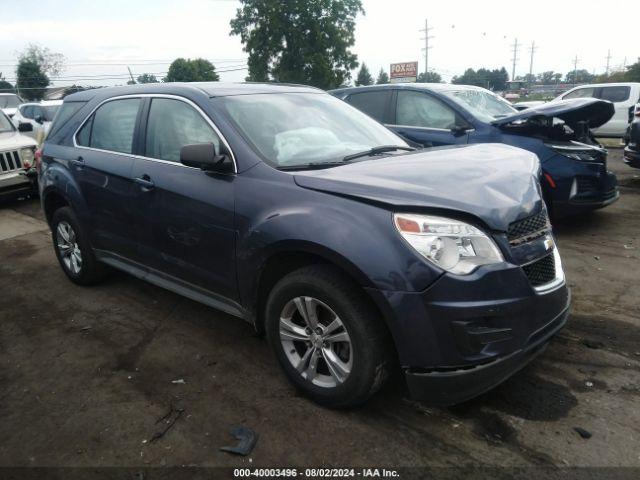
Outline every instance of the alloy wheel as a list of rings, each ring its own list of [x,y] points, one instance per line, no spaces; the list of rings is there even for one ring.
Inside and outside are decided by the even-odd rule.
[[[77,242],[77,238],[75,232],[69,223],[65,221],[60,221],[57,226],[56,233],[57,247],[62,261],[68,271],[75,275],[79,274],[82,268],[82,256],[80,248]]]
[[[291,364],[304,379],[319,387],[332,388],[344,383],[350,374],[353,364],[353,351],[350,337],[344,324],[337,314],[326,304],[315,298],[307,296],[300,296],[289,301],[284,307],[281,313],[279,323],[279,331],[281,343],[285,353]]]

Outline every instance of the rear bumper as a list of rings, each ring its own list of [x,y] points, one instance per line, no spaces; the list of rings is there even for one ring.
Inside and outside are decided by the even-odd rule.
[[[533,341],[528,344],[526,348],[517,351],[488,363],[469,368],[449,371],[443,371],[421,372],[410,369],[405,370],[405,378],[412,398],[427,400],[429,404],[441,406],[448,406],[466,401],[488,391],[504,381],[524,367],[537,356],[544,351],[550,338],[560,330],[566,323],[569,311],[568,307],[563,312],[547,324],[532,334]]]

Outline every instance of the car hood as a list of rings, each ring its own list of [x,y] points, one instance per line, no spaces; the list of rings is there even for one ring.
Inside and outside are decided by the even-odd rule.
[[[540,116],[551,118],[556,117],[561,119],[575,131],[574,125],[581,121],[589,121],[589,128],[597,128],[608,122],[615,113],[614,105],[608,101],[590,98],[581,98],[579,99],[574,99],[554,101],[537,106],[533,106],[524,110],[505,117],[494,120],[492,124],[498,126],[502,126]]]
[[[11,132],[0,132],[0,151],[4,151],[12,149],[17,149],[27,147],[36,147],[36,142],[31,138],[14,131]]]
[[[536,155],[521,149],[501,144],[478,144],[476,145],[439,148],[359,162],[327,169],[296,172],[294,181],[302,187],[390,206],[394,210],[423,208],[456,211],[464,215],[472,215],[479,218],[494,230],[506,231],[511,222],[538,212],[541,207],[541,200],[538,180],[539,162]]]

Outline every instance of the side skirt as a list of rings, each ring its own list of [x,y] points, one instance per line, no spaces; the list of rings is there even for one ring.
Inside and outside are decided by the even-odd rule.
[[[150,268],[121,256],[107,251],[95,249],[94,251],[97,259],[102,262],[114,268],[125,272],[133,276],[170,291],[216,309],[251,322],[249,313],[238,303],[225,297],[156,270]]]

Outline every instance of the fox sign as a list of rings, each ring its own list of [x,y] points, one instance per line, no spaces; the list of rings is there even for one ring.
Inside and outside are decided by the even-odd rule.
[[[414,62],[395,63],[390,65],[390,83],[411,82],[416,82],[417,77],[418,61]]]

